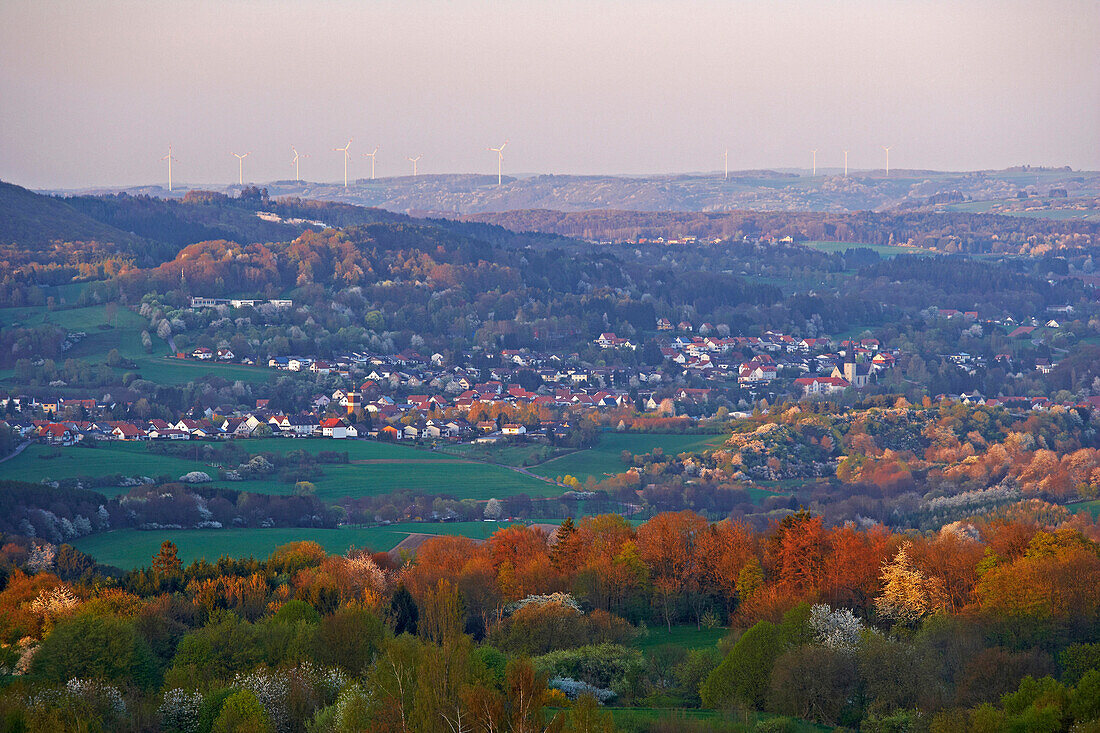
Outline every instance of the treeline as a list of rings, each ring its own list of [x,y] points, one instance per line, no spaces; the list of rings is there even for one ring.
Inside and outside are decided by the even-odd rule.
[[[115,487],[122,481],[133,487],[125,494],[109,498],[76,480],[39,484],[8,480],[0,481],[0,533],[25,539],[58,544],[95,533],[120,528],[161,529],[174,528],[270,527],[335,527],[345,516],[343,509],[326,504],[314,496],[312,484],[300,478],[292,495],[265,494],[179,483],[174,478],[155,483],[142,483],[141,479],[118,476],[101,476],[92,484]]]
[[[246,189],[240,197],[234,198],[209,192],[190,192],[180,200],[122,193],[112,195],[76,196],[63,199],[66,203],[90,218],[161,244],[164,256],[161,261],[171,258],[179,248],[195,242],[224,239],[245,243],[291,239],[301,233],[303,227],[266,221],[257,217],[254,212],[266,203],[266,190]]]
[[[915,246],[973,253],[1030,251],[1037,239],[1049,245],[1063,244],[1076,248],[1092,246],[1100,240],[1100,224],[1086,222],[1012,217],[989,214],[915,212],[895,213],[862,212],[848,213],[796,212],[651,212],[612,210],[569,212],[541,209],[467,215],[460,220],[492,223],[517,231],[535,231],[585,239],[622,241],[627,239],[693,236],[701,238],[740,239],[744,237],[836,241],[884,245],[909,243]]]
[[[0,712],[33,728],[46,720],[63,729],[72,719],[164,730],[237,730],[228,723],[247,719],[251,730],[435,730],[442,714],[500,730],[592,730],[613,730],[596,700],[622,705],[739,708],[869,729],[967,730],[989,719],[1033,729],[1031,721],[1053,720],[1050,731],[1097,719],[1100,682],[1100,527],[1084,515],[1055,526],[1024,520],[977,521],[927,536],[892,534],[882,528],[826,527],[817,516],[795,513],[760,533],[736,522],[709,523],[697,514],[661,514],[636,528],[614,514],[564,521],[552,535],[519,525],[499,530],[485,542],[446,536],[429,538],[410,561],[358,549],[334,557],[312,542],[291,543],[263,559],[200,561],[184,567],[167,541],[145,570],[105,575],[71,549],[45,557],[41,549],[9,541],[0,552],[7,579],[0,594],[1,664],[17,677],[0,696]],[[731,627],[718,649],[638,648],[645,636],[658,638],[679,623]],[[578,726],[581,715],[601,719],[600,728]],[[531,707],[517,713],[517,695],[526,696]]]

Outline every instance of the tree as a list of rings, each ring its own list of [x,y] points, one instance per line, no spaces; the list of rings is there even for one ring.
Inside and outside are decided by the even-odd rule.
[[[410,732],[414,730],[413,719],[418,673],[420,665],[422,642],[415,637],[404,634],[388,642],[383,653],[374,665],[368,686],[372,693],[372,730]]]
[[[722,661],[707,678],[700,690],[704,707],[722,708],[738,705],[762,710],[766,704],[774,660],[791,648],[810,641],[808,627],[809,605],[801,604],[787,612],[779,626],[767,621],[759,622],[745,632]]]
[[[548,725],[544,720],[543,709],[548,701],[547,679],[545,675],[538,674],[529,658],[522,657],[509,662],[505,674],[505,695],[507,702],[507,711],[511,732],[516,733],[542,733],[546,731],[560,729],[562,720],[555,714]]]
[[[750,559],[756,559],[753,555],[753,540],[751,530],[743,524],[724,521],[712,525],[698,536],[698,545],[705,579],[709,585],[722,594],[726,600],[728,608],[732,608],[736,600],[738,589],[738,580]]]
[[[937,578],[930,578],[913,566],[909,558],[910,543],[907,542],[901,546],[893,559],[883,564],[881,576],[883,587],[882,593],[875,599],[875,608],[879,614],[904,624],[914,624],[927,614],[944,609],[946,597],[942,582]]]
[[[153,557],[152,568],[156,576],[162,578],[179,574],[182,569],[182,562],[177,556],[178,549],[176,545],[169,540],[165,540],[162,544],[158,553]]]
[[[415,634],[417,630],[419,614],[419,610],[416,602],[407,588],[403,584],[394,592],[390,605],[389,614],[395,633],[399,634],[406,633]]]
[[[854,696],[858,681],[855,660],[850,654],[815,645],[804,645],[784,653],[775,662],[770,681],[771,708],[776,712],[826,724],[835,724]]]
[[[824,566],[825,534],[821,518],[813,516],[804,510],[784,518],[773,526],[773,531],[767,542],[768,558],[774,568],[777,580],[788,590],[801,594],[809,593],[820,585]]]
[[[570,733],[613,733],[615,729],[613,718],[609,711],[602,711],[598,702],[594,696],[586,693],[579,696],[570,708],[565,721],[565,732]]]
[[[58,624],[45,639],[33,659],[30,671],[46,680],[60,683],[76,677],[85,678],[100,678],[144,688],[153,685],[156,680],[155,661],[147,643],[137,634],[131,621],[117,617],[83,614]]]
[[[340,667],[350,674],[357,676],[364,674],[372,661],[382,649],[386,638],[386,628],[379,615],[365,610],[350,608],[341,608],[334,613],[322,618],[317,630],[315,656],[319,661]]]
[[[671,606],[673,599],[698,590],[702,569],[696,551],[696,538],[707,532],[708,524],[704,518],[690,511],[658,514],[639,528],[637,532],[637,544],[639,553],[645,563],[649,566],[654,588],[661,602],[667,628],[671,630]]]
[[[295,483],[293,493],[295,497],[311,497],[316,495],[316,486],[312,482],[306,481],[299,481]]]
[[[268,715],[254,693],[248,690],[240,690],[226,698],[212,728],[212,733],[267,733],[274,730]]]
[[[435,588],[429,590],[419,605],[420,613],[418,623],[418,631],[422,636],[436,644],[445,644],[463,633],[464,617],[461,597],[453,584],[445,579],[439,579]]]
[[[487,501],[482,515],[487,519],[491,519],[496,520],[500,519],[503,514],[503,505],[500,500],[493,498]]]
[[[769,621],[761,621],[746,631],[719,665],[707,678],[700,690],[703,706],[710,708],[725,708],[739,706],[762,709],[766,702],[772,667],[775,661],[784,650],[778,628]]]

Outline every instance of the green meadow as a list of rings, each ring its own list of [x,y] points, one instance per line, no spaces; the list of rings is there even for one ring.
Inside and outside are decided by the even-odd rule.
[[[467,499],[499,498],[524,493],[536,497],[558,496],[563,489],[552,481],[558,476],[571,475],[583,481],[592,475],[598,480],[626,470],[620,456],[624,449],[639,455],[660,447],[669,455],[718,447],[724,440],[723,435],[690,435],[604,432],[595,447],[566,454],[529,469],[534,476],[500,465],[462,458],[457,454],[377,441],[269,438],[236,440],[233,444],[253,455],[268,452],[283,454],[298,450],[314,453],[325,451],[348,452],[350,463],[320,464],[323,475],[314,480],[318,497],[332,502],[345,497],[369,496],[402,490]],[[216,479],[211,485],[258,493],[289,494],[294,485],[269,476],[261,480],[227,481],[217,479],[218,467],[203,461],[203,446],[223,444],[193,441],[176,445],[187,448],[181,455],[163,455],[150,451],[151,444],[142,442],[100,442],[95,449],[81,445],[63,448],[34,444],[11,460],[0,463],[0,479],[38,481],[115,476],[142,476],[174,480],[191,471],[205,471]],[[508,453],[471,453],[492,462],[512,463],[532,447],[498,448]],[[109,486],[96,489],[109,496],[124,493],[130,489]]]
[[[133,529],[118,530],[82,537],[71,544],[91,556],[99,563],[129,569],[148,566],[164,541],[169,540],[175,544],[184,563],[205,559],[212,562],[222,556],[265,558],[277,547],[294,541],[313,541],[319,543],[331,554],[344,554],[350,547],[367,548],[376,552],[389,551],[410,534],[460,535],[483,540],[507,523],[483,522],[460,522],[456,523],[404,523],[378,527],[342,527],[335,529],[297,528],[249,528],[145,531]]]
[[[675,625],[671,630],[663,626],[654,626],[647,628],[647,633],[633,642],[632,646],[647,652],[666,644],[670,644],[689,649],[699,649],[714,648],[727,632],[726,628],[700,628],[690,625]]]
[[[253,455],[265,452],[285,453],[296,450],[349,452],[350,464],[321,464],[323,475],[314,480],[318,497],[332,502],[341,498],[375,495],[406,489],[416,492],[451,496],[457,499],[485,499],[525,493],[535,496],[556,496],[562,489],[554,484],[499,466],[459,459],[436,452],[380,442],[274,438],[240,440],[235,443]],[[139,442],[104,442],[93,448],[79,445],[65,448],[32,445],[15,458],[0,464],[0,478],[36,482],[46,479],[89,478],[114,475],[176,478],[191,471],[202,471],[216,477],[218,469],[201,460],[203,442],[195,441],[187,444],[188,455],[168,456],[150,452],[150,444]],[[258,493],[287,494],[293,490],[293,483],[277,481],[273,476],[262,480],[232,481],[215,480],[211,485]],[[96,489],[110,496],[129,491],[123,487],[103,487]]]

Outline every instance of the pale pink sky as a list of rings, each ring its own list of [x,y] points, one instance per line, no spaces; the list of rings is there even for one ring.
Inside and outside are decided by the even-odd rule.
[[[434,0],[139,2],[4,0],[0,3],[0,178],[36,188],[164,182],[163,153],[174,144],[177,182],[234,182],[238,166],[230,151],[249,152],[245,178],[260,181],[292,177],[290,145],[312,156],[302,163],[303,178],[334,181],[342,176],[341,155],[330,150],[353,138],[352,176],[369,175],[369,162],[358,154],[379,145],[378,175],[406,174],[405,156],[423,153],[420,172],[495,172],[495,155],[485,150],[509,137],[504,169],[524,173],[662,173],[719,169],[727,146],[731,168],[808,166],[810,148],[818,148],[818,166],[839,166],[846,147],[853,167],[882,167],[881,145],[892,144],[891,167],[969,169],[1028,164],[1100,169],[1100,11],[1096,0],[986,1],[867,0],[863,1],[731,0],[708,2],[638,0],[452,1]]]

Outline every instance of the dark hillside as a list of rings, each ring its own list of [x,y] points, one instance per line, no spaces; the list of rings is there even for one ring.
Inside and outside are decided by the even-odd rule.
[[[49,248],[54,241],[94,241],[116,244],[123,248],[139,248],[143,243],[140,237],[84,214],[61,199],[41,195],[16,185],[0,181],[0,244],[13,245],[32,250]]]

